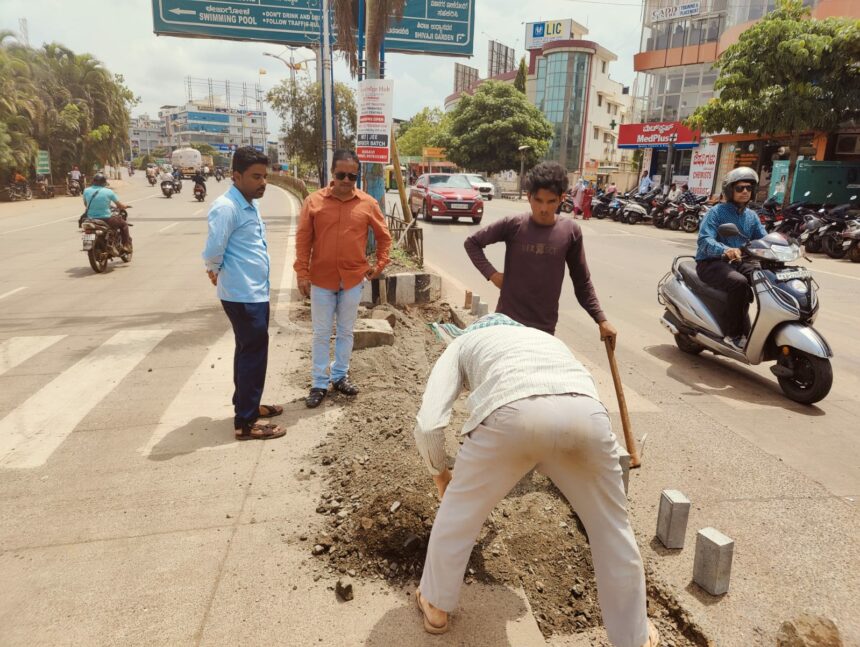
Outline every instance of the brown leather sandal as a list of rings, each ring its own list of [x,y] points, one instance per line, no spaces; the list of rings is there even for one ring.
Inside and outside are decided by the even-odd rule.
[[[282,437],[287,431],[278,425],[255,422],[255,423],[243,425],[240,429],[236,429],[235,438],[240,441],[253,439],[264,440]]]
[[[282,406],[276,405],[264,405],[260,404],[259,407],[259,418],[272,418],[278,416],[282,414],[284,410]]]

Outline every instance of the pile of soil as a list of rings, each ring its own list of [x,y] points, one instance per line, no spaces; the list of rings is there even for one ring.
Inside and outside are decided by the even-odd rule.
[[[397,308],[378,306],[396,313],[395,345],[354,352],[350,375],[363,391],[352,401],[340,395],[325,399],[323,406],[344,407],[344,415],[315,450],[314,457],[325,484],[317,509],[316,532],[309,531],[308,549],[320,559],[319,575],[382,579],[398,584],[419,582],[430,532],[438,506],[435,487],[417,451],[412,433],[427,374],[444,348],[425,323],[450,320],[446,304]],[[533,471],[494,509],[484,525],[468,564],[464,582],[503,583],[524,588],[544,636],[586,631],[602,623],[587,536],[575,514],[548,478]],[[711,644],[678,604],[649,577],[649,614],[661,632],[664,644],[679,647]],[[447,434],[450,467],[454,467],[456,433],[465,421],[465,393],[457,402]]]

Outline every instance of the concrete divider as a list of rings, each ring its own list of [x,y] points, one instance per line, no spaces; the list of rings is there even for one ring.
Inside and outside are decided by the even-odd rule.
[[[441,299],[441,279],[438,275],[421,272],[403,272],[374,279],[365,283],[362,291],[361,304],[377,305],[383,302],[381,297],[385,296],[385,302],[394,305],[403,305],[429,303]]]

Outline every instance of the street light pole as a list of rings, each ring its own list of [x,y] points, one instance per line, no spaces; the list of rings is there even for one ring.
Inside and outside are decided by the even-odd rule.
[[[531,149],[531,146],[527,145],[523,145],[518,147],[520,154],[521,162],[519,178],[519,188],[518,199],[522,199],[523,187],[524,166],[525,156],[525,151]]]
[[[672,132],[669,137],[667,153],[666,172],[666,177],[664,178],[663,185],[664,188],[663,193],[667,193],[672,183],[674,156],[674,145],[678,136],[676,132]]]

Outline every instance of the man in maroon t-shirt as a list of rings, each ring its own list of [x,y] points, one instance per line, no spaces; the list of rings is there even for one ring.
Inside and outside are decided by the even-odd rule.
[[[568,186],[567,170],[555,162],[543,162],[532,169],[527,178],[527,190],[531,213],[506,217],[481,229],[466,240],[464,246],[472,262],[483,275],[501,290],[496,310],[525,325],[554,334],[558,318],[558,307],[566,264],[569,270],[577,300],[599,326],[601,340],[610,339],[614,348],[617,332],[603,312],[591,281],[584,251],[581,228],[572,219],[556,216],[556,210]],[[485,255],[483,247],[502,241],[506,244],[504,273],[499,273]]]

